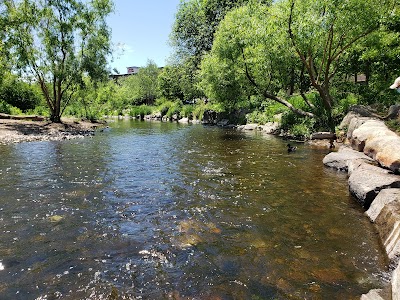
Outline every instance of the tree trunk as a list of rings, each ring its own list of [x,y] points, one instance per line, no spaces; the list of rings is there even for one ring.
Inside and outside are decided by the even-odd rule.
[[[61,123],[61,106],[60,99],[57,99],[57,97],[54,103],[54,108],[51,112],[50,120],[55,123]]]

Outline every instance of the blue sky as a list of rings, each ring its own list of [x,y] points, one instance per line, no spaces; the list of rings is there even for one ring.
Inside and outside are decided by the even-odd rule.
[[[108,19],[108,23],[112,30],[112,40],[115,50],[114,57],[114,61],[110,63],[111,69],[116,68],[121,73],[126,73],[126,67],[133,66],[141,67],[146,65],[148,59],[152,60],[160,67],[164,66],[167,60],[172,53],[172,49],[168,44],[168,40],[174,20],[175,15],[180,0],[114,0],[115,7],[115,11]]]

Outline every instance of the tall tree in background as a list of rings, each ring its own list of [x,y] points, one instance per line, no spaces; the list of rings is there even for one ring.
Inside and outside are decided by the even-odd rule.
[[[332,118],[332,110],[336,102],[331,92],[332,86],[338,78],[338,71],[341,64],[345,63],[349,52],[359,43],[379,29],[382,16],[392,13],[388,1],[370,0],[366,1],[356,0],[339,1],[293,0],[276,1],[270,8],[257,2],[231,11],[220,25],[216,33],[212,50],[203,61],[201,70],[202,86],[207,96],[223,102],[227,106],[234,106],[254,94],[276,101],[286,106],[296,113],[304,116],[326,118],[328,130],[334,131],[334,124]],[[288,101],[286,91],[291,80],[292,74],[301,74],[297,80],[297,89],[302,95],[306,105],[301,109]],[[318,103],[313,103],[303,92],[301,77],[310,83],[308,87],[319,94]],[[315,106],[322,107],[323,112],[315,110]]]
[[[196,58],[196,65],[198,66],[201,60],[202,55],[210,51],[212,47],[215,33],[219,24],[230,10],[250,2],[249,0],[183,0],[179,5],[170,39],[172,44],[176,50],[178,55],[182,57],[193,56]],[[270,3],[273,1],[267,0],[257,1],[266,4]]]
[[[170,41],[175,50],[175,60],[174,65],[179,65],[183,67],[184,74],[181,74],[185,80],[183,81],[182,92],[185,90],[185,99],[190,100],[189,97],[203,97],[201,90],[196,88],[199,81],[198,76],[198,70],[203,56],[211,50],[214,40],[214,35],[220,23],[228,12],[233,9],[252,1],[250,0],[183,0],[179,5],[172,31],[170,37]],[[261,0],[260,2],[266,4],[273,2],[268,0]]]
[[[346,59],[349,52],[359,43],[373,33],[378,31],[382,20],[386,14],[391,14],[394,7],[393,1],[377,0],[369,0],[363,1],[359,0],[337,1],[324,0],[320,1],[310,0],[291,0],[282,5],[287,21],[289,35],[293,48],[306,70],[313,88],[319,93],[329,124],[330,130],[335,131],[331,113],[335,102],[330,89],[341,63]]]
[[[7,59],[6,59],[8,51],[7,52],[6,47],[5,42],[8,29],[7,23],[8,25],[7,10],[5,4],[2,2],[0,2],[0,54],[0,85],[2,81],[3,74],[7,66]]]
[[[112,12],[113,6],[112,0],[92,0],[88,1],[70,0],[41,0],[37,1],[27,0],[5,0],[6,5],[12,28],[8,34],[13,53],[18,59],[17,68],[25,71],[27,75],[32,75],[38,81],[51,113],[50,119],[54,122],[61,122],[61,116],[65,108],[73,97],[79,85],[83,83],[82,76],[88,76],[93,80],[98,80],[106,77],[107,55],[111,52],[110,41],[110,31],[106,23],[106,17]]]

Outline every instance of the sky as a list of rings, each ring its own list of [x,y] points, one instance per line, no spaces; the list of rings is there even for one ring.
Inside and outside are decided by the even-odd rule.
[[[152,60],[160,67],[165,66],[167,60],[172,53],[172,49],[168,44],[169,37],[180,0],[114,0],[115,7],[115,11],[112,15],[108,17],[108,23],[112,30],[112,40],[114,48],[114,58],[109,64],[112,69],[116,68],[121,74],[126,73],[126,68],[132,66],[142,67],[146,65],[148,60]]]

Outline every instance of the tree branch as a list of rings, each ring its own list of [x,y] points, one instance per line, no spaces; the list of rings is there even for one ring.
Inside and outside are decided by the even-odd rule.
[[[305,116],[313,118],[316,116],[312,113],[304,111],[293,106],[292,104],[285,100],[280,98],[275,95],[269,93],[265,90],[261,90],[259,86],[251,75],[245,59],[245,55],[242,47],[242,55],[245,67],[246,76],[250,82],[258,91],[261,94],[266,98],[273,100],[287,107],[292,111],[299,115]]]

